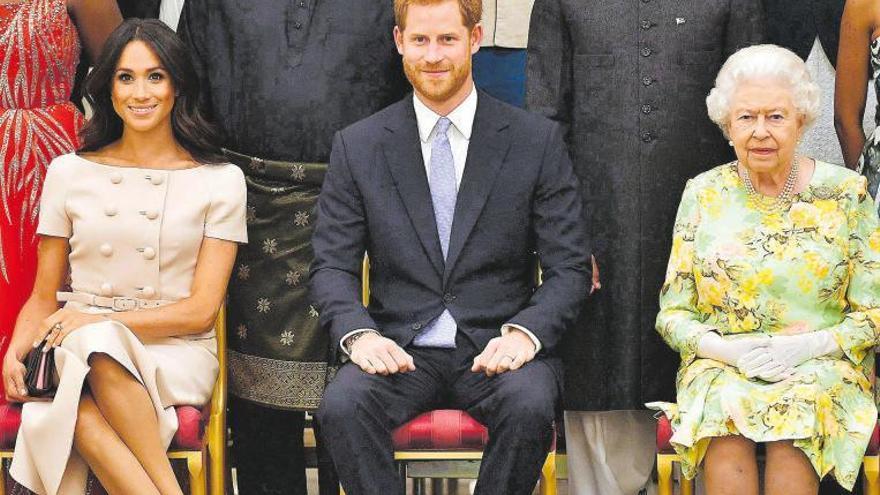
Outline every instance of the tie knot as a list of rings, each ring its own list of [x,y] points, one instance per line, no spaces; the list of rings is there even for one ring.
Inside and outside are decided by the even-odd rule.
[[[435,137],[441,135],[445,136],[452,122],[446,117],[441,117],[438,121],[435,127],[436,131]]]

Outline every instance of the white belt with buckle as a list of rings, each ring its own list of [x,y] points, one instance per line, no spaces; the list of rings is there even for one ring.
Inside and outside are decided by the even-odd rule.
[[[71,301],[99,307],[109,308],[117,312],[153,308],[159,307],[172,302],[164,300],[150,300],[131,297],[106,297],[80,292],[57,292],[56,297],[59,302],[66,302]]]

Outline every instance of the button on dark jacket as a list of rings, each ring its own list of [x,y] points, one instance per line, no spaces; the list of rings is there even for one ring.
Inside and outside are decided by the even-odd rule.
[[[644,0],[640,2],[596,0],[537,0],[532,11],[527,66],[527,107],[564,124],[576,174],[580,177],[592,242],[603,285],[588,303],[579,324],[569,332],[562,347],[566,364],[566,408],[578,410],[638,409],[647,400],[674,399],[674,377],[679,361],[654,332],[659,292],[667,264],[676,209],[686,180],[734,156],[719,130],[708,118],[704,100],[723,61],[737,49],[762,40],[763,18],[760,0]]]

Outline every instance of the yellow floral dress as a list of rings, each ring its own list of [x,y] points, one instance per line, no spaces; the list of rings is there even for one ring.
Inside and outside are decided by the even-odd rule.
[[[789,439],[806,454],[820,477],[832,472],[840,484],[851,489],[878,415],[872,391],[875,346],[880,322],[880,233],[876,211],[866,189],[866,179],[844,168],[818,161],[808,189],[794,196],[791,207],[775,207],[773,198],[750,197],[732,164],[721,165],[690,180],[685,188],[674,228],[673,245],[655,327],[667,343],[681,354],[682,361],[677,378],[677,403],[651,403],[647,406],[665,411],[673,424],[673,447],[681,456],[684,475],[693,478],[712,437],[739,434],[758,442]],[[702,335],[713,330],[727,336],[754,334],[788,334],[828,329],[844,352],[804,362],[797,367],[795,376],[775,384],[745,377],[736,368],[718,361],[695,357],[697,344]]]

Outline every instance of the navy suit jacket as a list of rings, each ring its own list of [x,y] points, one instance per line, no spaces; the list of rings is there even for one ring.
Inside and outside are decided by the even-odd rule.
[[[312,243],[315,255],[310,274],[312,296],[320,312],[321,324],[330,331],[334,359],[342,336],[356,329],[372,327],[404,348],[433,319],[447,308],[464,334],[481,350],[506,322],[529,328],[542,343],[542,353],[553,353],[563,332],[575,319],[589,288],[589,259],[579,186],[566,151],[560,127],[547,119],[501,102],[480,92],[464,171],[457,198],[447,259],[442,257],[411,95],[381,111],[338,132],[334,137],[328,170],[318,202],[318,212]],[[364,251],[370,256],[370,307],[361,304],[361,268]],[[535,256],[543,269],[543,284],[535,286]]]

